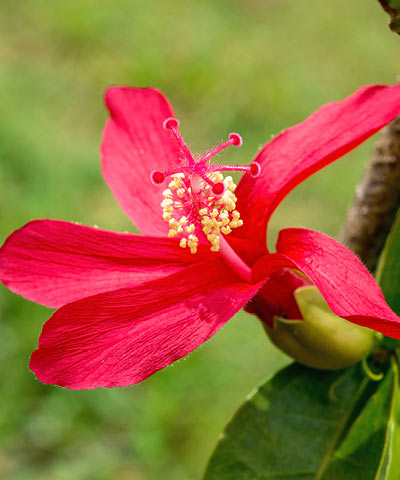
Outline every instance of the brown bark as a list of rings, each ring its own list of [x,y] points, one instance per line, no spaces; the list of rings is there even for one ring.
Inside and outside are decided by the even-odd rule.
[[[383,248],[385,240],[390,230],[400,204],[400,116],[394,121],[384,128],[375,146],[372,157],[356,190],[356,194],[348,213],[339,238],[340,241],[358,255],[370,271],[374,271],[376,266],[379,255]]]
[[[391,19],[389,26],[392,31],[400,35],[400,3],[395,0],[378,0],[381,5],[386,12],[390,15]]]

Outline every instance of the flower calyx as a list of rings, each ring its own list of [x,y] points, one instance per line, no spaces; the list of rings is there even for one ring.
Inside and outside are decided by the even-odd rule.
[[[304,286],[295,290],[293,294],[303,319],[288,319],[275,316],[273,329],[265,325],[265,329],[273,344],[300,363],[307,366],[323,370],[333,370],[345,368],[360,361],[370,353],[380,338],[380,334],[370,329],[352,323],[334,314],[331,310],[323,296],[315,286]]]

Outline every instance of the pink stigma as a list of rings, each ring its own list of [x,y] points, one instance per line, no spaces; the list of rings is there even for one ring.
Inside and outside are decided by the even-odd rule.
[[[249,172],[252,177],[255,178],[259,176],[261,172],[261,165],[257,162],[252,162],[250,165],[250,172]]]
[[[151,180],[155,185],[159,185],[163,183],[164,183],[166,177],[165,176],[162,172],[158,171],[153,171],[151,174]]]
[[[194,164],[195,162],[190,152],[179,131],[178,130],[179,122],[176,118],[170,117],[165,120],[163,124],[164,129],[170,130],[172,132],[181,148],[181,149],[188,161],[190,165]]]
[[[233,146],[234,144],[237,148],[238,147],[242,146],[243,142],[242,138],[239,134],[235,133],[231,133],[229,136],[229,139],[233,141]]]
[[[223,182],[219,182],[212,185],[212,191],[215,196],[222,196],[225,190],[225,186]]]
[[[168,118],[164,121],[163,126],[164,129],[171,129],[175,128],[176,129],[179,125],[179,121],[175,118],[171,117],[169,118]]]
[[[180,123],[176,118],[170,117],[165,120],[163,124],[164,129],[171,131],[177,141],[182,152],[188,161],[187,165],[176,167],[164,172],[158,171],[153,171],[150,176],[152,183],[158,185],[164,183],[166,177],[179,173],[183,173],[192,176],[194,175],[201,178],[212,187],[212,191],[215,196],[222,196],[225,190],[225,185],[221,182],[216,183],[212,182],[207,174],[220,171],[242,171],[248,173],[253,177],[258,177],[261,171],[260,163],[254,162],[247,166],[237,165],[209,165],[209,160],[221,151],[230,146],[240,147],[243,142],[241,136],[237,133],[230,133],[228,140],[216,147],[212,149],[199,160],[194,159],[182,137],[178,129]]]

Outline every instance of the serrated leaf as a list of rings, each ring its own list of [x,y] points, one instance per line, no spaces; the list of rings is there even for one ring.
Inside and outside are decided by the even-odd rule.
[[[400,480],[399,472],[398,451],[396,453],[395,446],[399,440],[399,432],[396,415],[399,409],[398,372],[397,363],[393,361],[392,366],[379,386],[353,424],[347,435],[339,447],[334,453],[321,480],[355,480],[359,479],[368,480]]]
[[[292,480],[296,478],[303,480],[320,480],[337,446],[345,434],[359,402],[368,387],[369,382],[362,373],[359,365],[343,371],[323,372],[293,364],[279,372],[262,386],[258,390],[238,411],[228,425],[211,458],[203,480]]]

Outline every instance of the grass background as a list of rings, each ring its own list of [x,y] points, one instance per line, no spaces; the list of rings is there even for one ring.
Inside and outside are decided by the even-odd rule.
[[[203,150],[223,140],[230,131],[239,131],[244,138],[244,147],[224,153],[228,162],[249,162],[262,144],[282,129],[302,120],[321,104],[344,97],[365,83],[394,83],[399,72],[399,39],[387,29],[388,19],[375,0],[338,0],[334,2],[281,0],[151,0],[80,0],[1,0],[0,13],[0,242],[12,231],[33,218],[53,218],[70,220],[116,230],[133,229],[102,180],[99,164],[99,146],[106,113],[101,102],[105,87],[116,84],[159,87],[171,99],[185,136],[194,150]],[[74,392],[40,384],[28,369],[29,353],[35,348],[42,324],[52,312],[0,288],[0,478],[15,480],[153,480],[198,480],[220,431],[250,390],[288,360],[270,346],[258,322],[248,314],[238,314],[221,332],[197,351],[139,385],[121,389]],[[272,218],[270,234],[272,244],[278,230],[287,226],[305,226],[336,235],[373,143],[369,142],[304,183],[284,201]]]

